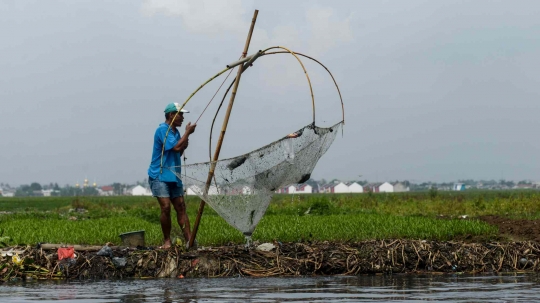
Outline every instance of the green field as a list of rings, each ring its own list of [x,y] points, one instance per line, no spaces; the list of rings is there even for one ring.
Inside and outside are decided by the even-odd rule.
[[[419,193],[275,195],[270,206],[253,235],[253,240],[266,241],[278,240],[283,242],[296,241],[324,240],[353,241],[372,239],[404,238],[449,240],[457,236],[471,235],[496,236],[497,229],[478,220],[462,220],[457,217],[465,215],[472,218],[482,215],[500,215],[517,218],[540,218],[540,193],[535,191],[488,191],[466,192],[433,192]],[[6,245],[47,243],[92,244],[100,245],[109,242],[120,244],[119,233],[145,229],[147,245],[159,245],[162,240],[159,218],[159,207],[153,197],[120,197],[56,197],[0,198],[0,211],[9,213],[0,215],[0,237]],[[228,224],[207,206],[199,229],[198,238],[199,245],[217,245],[243,242],[243,235]],[[187,197],[188,216],[193,224],[199,203],[197,197]],[[173,235],[180,234],[177,225],[173,230]],[[73,209],[85,209],[87,212],[78,212]]]

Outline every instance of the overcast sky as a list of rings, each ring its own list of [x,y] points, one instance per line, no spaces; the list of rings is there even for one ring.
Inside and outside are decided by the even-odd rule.
[[[86,178],[101,185],[115,182],[132,183],[146,179],[155,128],[163,121],[163,109],[168,102],[182,102],[202,83],[240,56],[254,9],[260,10],[249,53],[278,44],[315,57],[332,71],[341,89],[345,105],[345,128],[313,172],[313,178],[366,179],[371,180],[452,181],[468,178],[481,179],[540,180],[539,106],[540,102],[540,1],[218,1],[203,0],[49,1],[0,1],[0,182],[18,185],[32,182],[74,184]],[[242,78],[222,151],[222,158],[239,155],[276,140],[312,121],[310,94],[303,72],[292,56],[274,55],[261,58]],[[340,121],[341,113],[338,96],[331,79],[319,65],[303,60],[313,81],[318,126],[328,126]],[[222,93],[218,95],[202,118],[186,152],[188,164],[208,160],[208,142],[210,125]],[[201,91],[187,106],[186,122],[196,120],[222,81],[222,76]],[[222,124],[220,118],[215,129],[214,145]]]

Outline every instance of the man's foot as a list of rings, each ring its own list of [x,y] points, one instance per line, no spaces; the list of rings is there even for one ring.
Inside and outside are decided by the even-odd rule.
[[[158,248],[160,249],[169,249],[171,246],[171,241],[169,240],[166,241],[165,240],[163,245]]]

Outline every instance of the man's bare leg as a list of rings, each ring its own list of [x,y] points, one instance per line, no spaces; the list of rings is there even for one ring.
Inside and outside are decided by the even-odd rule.
[[[174,197],[171,201],[176,211],[177,215],[177,221],[182,231],[186,242],[190,240],[191,234],[189,219],[187,215],[186,207],[183,196],[179,197]]]
[[[171,207],[171,199],[164,197],[157,197],[157,199],[160,205],[161,211],[160,220],[162,231],[164,238],[164,243],[162,247],[163,248],[170,248],[171,246],[170,231],[171,233],[171,219],[170,215]]]

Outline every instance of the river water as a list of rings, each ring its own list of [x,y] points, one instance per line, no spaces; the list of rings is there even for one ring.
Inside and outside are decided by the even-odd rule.
[[[275,278],[238,278],[182,279],[127,280],[109,281],[41,281],[0,284],[0,302],[55,302],[62,300],[73,302],[423,302],[427,301],[438,302],[540,302],[540,274],[503,274],[499,275],[412,275],[333,277]]]

